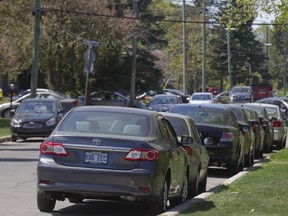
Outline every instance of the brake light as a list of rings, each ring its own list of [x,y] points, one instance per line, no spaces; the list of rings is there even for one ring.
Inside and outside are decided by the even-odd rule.
[[[220,141],[225,142],[232,142],[233,140],[233,133],[231,132],[224,132],[222,135],[221,139],[220,140]]]
[[[281,127],[282,124],[281,121],[272,121],[272,127]]]
[[[188,155],[192,155],[193,151],[191,147],[189,146],[183,146],[182,148],[186,151]]]
[[[72,102],[73,107],[79,106],[79,102],[76,100]]]
[[[127,155],[126,154],[125,160],[132,161],[153,161],[158,159],[158,151],[154,150],[138,149],[131,149]]]
[[[68,154],[65,149],[62,143],[47,142],[43,142],[40,146],[40,152],[43,154],[48,154],[62,156],[67,156]]]

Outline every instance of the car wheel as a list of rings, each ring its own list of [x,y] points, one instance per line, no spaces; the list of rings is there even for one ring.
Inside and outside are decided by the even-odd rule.
[[[197,172],[197,173],[194,180],[189,185],[188,198],[190,199],[196,196],[197,194],[198,196],[198,192],[199,176],[199,172]]]
[[[54,208],[56,203],[56,199],[52,198],[43,198],[37,197],[37,203],[38,209],[42,212],[49,212],[53,211]]]
[[[187,200],[188,196],[188,179],[187,175],[185,175],[182,187],[181,194],[178,198],[172,199],[170,201],[170,205],[172,206],[176,206],[180,204],[185,202]]]
[[[239,173],[239,172],[242,168],[242,171],[245,163],[245,154],[241,160],[240,159],[240,153],[238,153],[238,155],[235,161],[233,161],[233,163],[227,165],[227,169],[230,175],[234,175],[238,173]]]
[[[155,214],[159,214],[164,212],[167,211],[168,207],[168,198],[169,188],[167,178],[166,178],[163,185],[160,196],[157,202],[149,205],[153,215]]]
[[[16,142],[17,140],[17,136],[13,135],[11,135],[11,140],[12,142]]]
[[[198,193],[200,194],[206,191],[207,181],[207,171],[205,175],[205,176],[202,181],[199,182],[198,189]]]
[[[72,203],[81,203],[83,200],[83,198],[68,198],[69,202]]]
[[[3,111],[3,117],[6,118],[10,118],[10,109],[7,109]]]

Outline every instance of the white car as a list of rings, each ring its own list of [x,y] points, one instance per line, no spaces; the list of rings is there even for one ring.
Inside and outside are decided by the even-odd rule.
[[[190,104],[201,103],[199,104],[208,103],[214,103],[214,95],[212,93],[206,92],[195,92],[197,93],[193,93],[189,101]]]

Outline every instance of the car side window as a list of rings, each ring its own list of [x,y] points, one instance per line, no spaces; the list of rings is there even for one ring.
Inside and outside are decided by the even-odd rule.
[[[162,118],[158,118],[160,132],[163,139],[164,140],[168,141],[170,143],[175,143],[175,144],[177,143],[177,139],[176,135],[173,130],[172,126],[170,124],[166,119]]]
[[[236,117],[233,113],[232,111],[228,111],[228,115],[230,116],[229,121],[231,126],[238,127],[238,122]]]
[[[195,139],[196,142],[201,143],[201,140],[199,134],[195,125],[193,121],[191,120],[189,120],[190,127],[192,131],[193,139]]]

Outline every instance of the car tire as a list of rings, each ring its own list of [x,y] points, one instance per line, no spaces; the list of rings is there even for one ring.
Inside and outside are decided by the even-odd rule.
[[[12,142],[16,142],[17,140],[17,136],[13,135],[11,135],[11,140]]]
[[[166,178],[163,184],[163,186],[161,190],[161,193],[157,201],[152,203],[149,203],[149,206],[152,214],[155,215],[156,213],[156,215],[164,212],[167,211],[168,207],[168,201],[169,187],[167,178]]]
[[[202,181],[199,182],[198,189],[198,193],[200,194],[206,191],[207,183],[207,171]]]
[[[187,200],[188,196],[188,177],[189,176],[185,175],[182,187],[180,196],[174,199],[171,199],[170,202],[170,206],[172,206],[173,207],[183,203]]]
[[[190,183],[192,184],[189,184],[188,198],[190,199],[198,195],[199,179],[199,172],[197,172],[195,179]]]
[[[69,202],[72,203],[79,203],[83,202],[83,198],[68,198]]]
[[[56,203],[56,199],[52,198],[45,198],[37,197],[37,203],[38,209],[42,212],[52,212],[54,208]]]
[[[10,109],[5,109],[7,110],[4,110],[2,116],[3,114],[3,118],[10,118]]]

